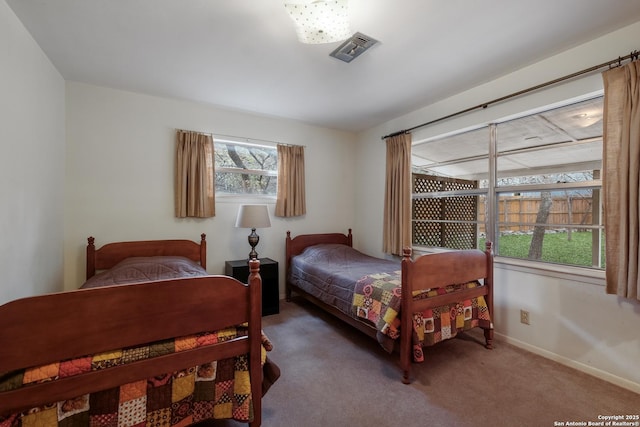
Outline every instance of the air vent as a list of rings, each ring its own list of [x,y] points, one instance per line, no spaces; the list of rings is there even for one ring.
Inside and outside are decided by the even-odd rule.
[[[376,40],[357,31],[352,37],[344,42],[329,55],[331,56],[348,63],[360,55],[379,41]]]

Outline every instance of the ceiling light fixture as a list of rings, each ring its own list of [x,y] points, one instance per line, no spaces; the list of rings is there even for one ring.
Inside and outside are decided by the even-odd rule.
[[[317,0],[310,3],[285,3],[285,7],[295,24],[298,38],[300,42],[308,44],[315,44],[330,43],[344,40],[351,36],[351,31],[349,26],[348,5],[348,0]]]
[[[577,126],[584,128],[588,127],[602,120],[602,110],[590,110],[577,114],[573,115],[572,117],[576,122]]]

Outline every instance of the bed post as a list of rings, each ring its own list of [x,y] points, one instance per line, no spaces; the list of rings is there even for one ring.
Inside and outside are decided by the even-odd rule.
[[[200,249],[200,264],[202,268],[206,270],[207,255],[206,246],[206,234],[202,232],[201,236]]]
[[[413,267],[411,257],[412,249],[406,246],[403,250],[403,256],[401,264],[401,304],[400,349],[400,363],[403,374],[402,382],[405,384],[410,384],[410,372],[412,360],[412,336],[413,328],[412,311],[411,307],[412,303],[412,284],[411,280]]]
[[[262,343],[261,334],[262,330],[261,321],[262,314],[261,309],[262,304],[261,289],[261,278],[259,272],[260,261],[256,259],[250,259],[249,264],[250,274],[248,280],[250,299],[249,328],[250,352],[250,357],[249,362],[251,394],[254,414],[253,421],[249,422],[251,427],[259,427],[261,423],[262,370],[261,359],[261,349]]]
[[[95,273],[95,252],[94,237],[90,236],[88,239],[88,244],[86,250],[86,278],[87,280],[92,277]]]
[[[286,248],[285,267],[285,299],[287,302],[291,302],[292,291],[289,282],[289,275],[291,256],[291,232],[288,230],[286,233],[286,239],[285,244]]]
[[[353,241],[352,230],[350,227],[348,230],[347,240],[348,238],[348,245],[351,247],[353,247]]]
[[[484,284],[487,288],[486,302],[491,320],[490,328],[484,329],[485,343],[486,341],[485,347],[488,349],[492,349],[493,335],[493,321],[494,317],[493,302],[493,263],[492,242],[487,240],[485,244],[485,252],[487,261],[487,276]]]

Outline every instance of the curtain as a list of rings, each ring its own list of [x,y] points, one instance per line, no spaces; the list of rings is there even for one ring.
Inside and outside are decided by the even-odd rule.
[[[395,255],[402,255],[403,247],[411,245],[411,134],[400,134],[386,139],[386,176],[383,229],[383,251]]]
[[[189,217],[207,218],[215,216],[213,145],[213,139],[211,135],[204,134],[197,132],[179,130],[177,133],[176,154],[175,185],[175,216],[180,218]]]
[[[277,144],[278,162],[278,174],[277,197],[275,211],[275,215],[279,217],[291,217],[304,215],[306,212],[304,147],[300,146],[289,146]]]
[[[640,61],[635,61],[626,65],[603,72],[604,92],[603,153],[603,186],[606,253],[606,292],[630,299],[640,299],[640,282],[638,274],[639,258],[640,166]]]

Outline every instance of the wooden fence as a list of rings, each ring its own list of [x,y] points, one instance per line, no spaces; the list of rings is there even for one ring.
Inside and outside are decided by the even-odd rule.
[[[501,231],[527,232],[533,231],[533,225],[536,221],[541,201],[540,198],[520,196],[510,196],[500,198],[498,213],[498,222],[505,223],[528,223],[520,225],[501,226]],[[579,225],[593,225],[593,201],[591,197],[570,196],[564,197],[554,196],[546,224],[569,224],[578,226],[573,230],[579,229]],[[478,212],[480,222],[484,224],[485,207],[484,200],[480,200]],[[480,230],[484,231],[483,224]]]

